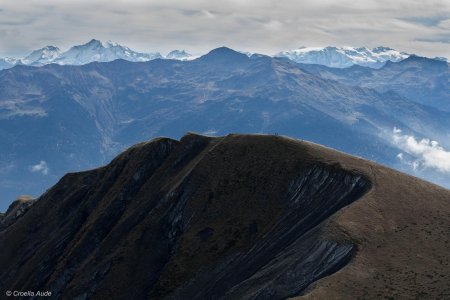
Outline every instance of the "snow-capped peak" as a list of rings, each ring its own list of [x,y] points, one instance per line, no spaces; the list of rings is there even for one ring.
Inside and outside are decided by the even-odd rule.
[[[90,46],[92,47],[96,46],[100,46],[104,47],[102,42],[99,40],[95,39],[91,39],[90,41],[85,44],[81,45],[77,45],[82,47],[85,46]]]
[[[141,61],[147,61],[158,58],[162,58],[159,52],[147,53],[142,53],[134,51],[127,47],[111,41],[104,43],[99,40],[93,39],[87,43],[82,45],[74,46],[67,51],[63,53],[57,58],[55,60],[56,63],[66,65],[81,65],[96,61],[101,62],[109,62],[118,59],[122,59],[134,62]]]
[[[127,48],[124,46],[122,46],[116,42],[109,40],[105,42],[95,39],[91,39],[90,41],[85,44],[79,45],[74,47],[80,47],[99,48],[106,48],[119,47],[123,47]]]
[[[124,47],[129,49],[128,47],[122,46],[116,42],[114,42],[110,40],[106,41],[108,42],[102,43],[105,48],[118,47],[118,46],[120,47]]]
[[[378,47],[371,49],[364,47],[350,47],[301,47],[297,49],[285,51],[279,53],[274,56],[279,57],[286,57],[298,63],[313,64],[318,64],[338,68],[345,68],[356,64],[358,65],[376,68],[380,67],[387,61],[391,61],[396,62],[409,57],[409,54],[386,47]]]
[[[21,64],[21,60],[19,59],[7,57],[3,58],[0,58],[0,70],[5,69],[11,68],[12,67],[18,64]]]
[[[107,62],[119,59],[135,62],[142,62],[149,61],[154,59],[163,58],[179,60],[191,60],[197,58],[184,50],[177,50],[171,51],[165,58],[158,52],[143,53],[132,50],[128,47],[110,40],[105,42],[97,39],[92,39],[86,43],[73,46],[63,53],[57,46],[47,46],[34,51],[22,59],[0,58],[0,70],[10,68],[17,64],[21,64],[37,66],[41,66],[47,64],[54,63],[62,65],[81,65],[93,62]]]
[[[160,58],[179,60],[192,60],[198,57],[192,55],[184,50],[173,50],[163,57],[159,52],[155,52],[143,53],[132,50],[128,47],[112,41],[103,42],[97,39],[93,39],[84,44],[74,46],[63,53],[58,47],[52,46],[47,46],[34,51],[22,59],[0,58],[0,70],[12,67],[17,64],[21,64],[39,66],[52,63],[64,65],[81,65],[96,61],[99,62],[108,62],[118,59],[122,59],[134,62],[142,62]],[[391,48],[379,46],[372,49],[365,47],[301,47],[297,49],[280,52],[274,57],[285,57],[298,63],[317,64],[333,67],[342,68],[357,65],[366,66],[376,68],[383,66],[387,61],[398,62],[410,56],[409,54],[395,50]],[[249,56],[253,53],[242,52]],[[435,58],[438,59],[445,60],[445,58]]]
[[[167,54],[165,58],[167,59],[182,60],[189,60],[193,59],[193,56],[189,53],[184,50],[173,50]]]
[[[35,50],[23,59],[22,58],[22,63],[26,64],[27,65],[42,65],[50,63],[55,59],[61,54],[61,50],[58,47],[49,45],[37,50]]]

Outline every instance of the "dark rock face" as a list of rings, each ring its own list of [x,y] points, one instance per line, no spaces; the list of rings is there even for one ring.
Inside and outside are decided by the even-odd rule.
[[[327,241],[321,241],[318,233],[313,230],[316,226],[343,206],[357,199],[366,191],[368,184],[358,176],[320,166],[314,166],[303,169],[299,177],[290,183],[285,201],[286,209],[281,214],[279,219],[261,239],[256,240],[250,248],[230,257],[226,265],[203,270],[204,276],[190,281],[177,290],[171,298],[181,298],[183,294],[189,298],[206,299],[233,298],[238,299],[281,299],[297,294],[317,279],[334,272],[349,260],[354,249],[352,245],[340,245]],[[240,241],[238,234],[235,239],[231,239],[230,244]]]
[[[51,189],[40,197],[28,213],[0,233],[0,244],[9,246],[0,254],[0,286],[13,290],[50,290],[54,298],[73,299],[280,299],[300,294],[313,282],[338,270],[348,263],[357,249],[351,242],[338,242],[324,238],[321,229],[326,220],[343,207],[357,200],[370,189],[372,183],[359,174],[345,170],[338,165],[315,161],[301,145],[282,138],[262,136],[229,136],[221,138],[211,138],[189,134],[179,141],[163,138],[137,145],[124,152],[105,167],[80,173],[67,174]]]
[[[21,196],[12,203],[4,214],[0,215],[0,230],[2,230],[10,226],[11,225],[24,215],[31,207],[35,202],[35,201],[36,200],[31,197],[27,196]]]

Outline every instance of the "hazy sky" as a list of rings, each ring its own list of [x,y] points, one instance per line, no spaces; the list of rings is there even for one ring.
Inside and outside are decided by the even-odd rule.
[[[33,49],[55,44],[65,51],[71,45],[84,43],[93,38],[115,41],[143,52],[158,51],[165,53],[173,49],[185,49],[194,54],[202,54],[213,48],[224,45],[237,50],[273,54],[279,51],[304,46],[387,46],[400,50],[421,55],[450,57],[450,0],[243,0],[167,0],[163,1],[111,0],[0,0],[0,56],[23,56]]]

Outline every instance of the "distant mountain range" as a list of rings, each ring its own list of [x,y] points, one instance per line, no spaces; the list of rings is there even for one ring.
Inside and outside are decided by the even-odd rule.
[[[40,66],[52,63],[63,65],[81,65],[93,62],[109,62],[118,59],[122,59],[133,62],[142,62],[160,58],[159,59],[191,60],[197,58],[184,50],[174,50],[163,56],[159,52],[143,53],[134,51],[127,47],[111,41],[105,42],[94,39],[85,44],[74,46],[64,52],[57,47],[53,46],[48,46],[34,51],[24,58],[0,58],[0,70],[10,68],[19,64],[34,66]],[[355,65],[364,66],[372,68],[380,68],[387,62],[397,62],[407,58],[412,55],[386,47],[378,47],[371,49],[364,47],[301,47],[302,48],[277,53],[272,57],[284,57],[298,63],[321,65],[334,68],[346,68]],[[248,56],[253,55],[253,53],[247,52],[242,52]],[[448,61],[444,58],[434,58],[443,61]]]
[[[275,133],[305,139],[388,165],[443,185],[450,183],[450,132],[449,85],[445,83],[449,75],[448,63],[431,59],[411,57],[400,62],[388,63],[379,70],[359,66],[343,69],[333,69],[322,66],[296,63],[288,59],[261,55],[248,56],[222,46],[199,58],[187,61],[159,59],[143,62],[131,62],[121,59],[105,63],[94,63],[78,66],[52,64],[41,67],[18,66],[0,72],[0,192],[3,208],[19,194],[38,195],[67,172],[96,167],[108,161],[120,151],[132,144],[158,136],[179,138],[189,131],[212,135],[224,135],[230,133]]]
[[[123,59],[128,61],[137,62],[147,61],[159,58],[175,59],[180,60],[187,60],[195,57],[183,50],[176,50],[172,51],[165,57],[158,52],[142,53],[134,51],[127,47],[111,41],[104,42],[94,39],[85,44],[74,46],[64,52],[55,46],[47,46],[34,51],[22,59],[14,59],[8,58],[0,59],[0,69],[4,69],[12,67],[19,64],[34,66],[40,66],[52,63],[63,65],[81,65],[93,62],[109,62],[118,59]]]
[[[356,65],[345,69],[331,68],[319,65],[303,65],[303,69],[323,78],[338,81],[347,85],[359,86],[367,88],[375,89],[381,92],[393,91],[416,102],[431,106],[441,110],[450,111],[450,81],[449,64],[445,61],[437,59],[429,59],[413,55],[397,63],[394,63],[389,61],[380,69],[367,68]]]
[[[364,47],[354,48],[356,47],[301,47],[299,49],[284,51],[277,54],[278,57],[286,57],[298,63],[311,64],[317,64],[335,68],[343,68],[355,65],[365,66],[375,68],[383,66],[387,61],[396,62],[400,61],[410,56],[409,54],[385,47],[378,47],[371,49]]]

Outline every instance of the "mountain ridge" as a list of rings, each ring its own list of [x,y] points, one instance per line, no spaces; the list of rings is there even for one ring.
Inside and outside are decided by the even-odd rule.
[[[369,88],[382,92],[393,91],[418,103],[428,105],[444,111],[450,111],[450,89],[448,83],[450,79],[450,64],[444,61],[413,55],[399,62],[388,62],[382,67],[378,69],[371,69],[360,66],[353,66],[343,69],[330,68],[325,66],[302,64],[301,68],[321,77],[338,81],[345,84]]]
[[[190,133],[177,140],[160,138],[133,146],[118,156],[109,165],[94,170],[68,174],[44,194],[14,223],[0,232],[0,243],[7,245],[0,254],[0,282],[11,289],[50,290],[55,297],[103,299],[142,298],[189,299],[283,299],[297,296],[301,299],[341,299],[393,297],[398,298],[420,295],[423,300],[441,298],[448,293],[448,268],[450,257],[445,245],[449,242],[448,225],[450,221],[450,191],[382,166],[311,143],[278,136],[233,134],[214,138]]]
[[[345,68],[355,65],[359,65],[374,68],[382,67],[388,61],[397,62],[402,60],[410,56],[409,54],[386,47],[378,47],[371,49],[364,47],[339,47],[329,46],[327,47],[303,47],[293,50],[289,50],[281,52],[275,55],[279,57],[286,57],[298,63],[309,64],[317,64],[337,68]]]
[[[84,44],[72,46],[67,51],[61,51],[58,47],[50,45],[44,47],[33,51],[28,55],[21,59],[0,59],[0,70],[10,68],[16,65],[21,64],[33,66],[41,66],[49,64],[72,65],[82,65],[93,62],[109,62],[118,59],[123,59],[134,62],[147,61],[159,58],[163,58],[181,60],[190,60],[196,58],[184,50],[174,50],[169,52],[165,57],[158,52],[143,53],[134,51],[127,47],[111,41],[103,42],[96,39],[92,39]]]
[[[192,60],[200,56],[194,56],[184,50],[172,50],[166,55],[162,55],[158,52],[143,53],[134,51],[127,47],[111,41],[103,42],[96,39],[92,39],[88,42],[81,45],[76,45],[65,51],[61,51],[58,47],[49,45],[34,51],[22,59],[14,58],[0,58],[0,70],[10,68],[17,64],[21,64],[37,66],[53,63],[68,65],[81,65],[95,61],[108,62],[117,59],[125,59],[131,61],[147,61],[159,58],[182,60]],[[284,57],[298,63],[316,64],[339,68],[345,68],[358,65],[374,68],[379,68],[390,61],[397,62],[414,55],[394,50],[388,47],[379,46],[372,49],[365,47],[341,47],[330,46],[326,47],[302,47],[298,49],[283,51],[273,55],[267,55],[274,57]],[[448,62],[448,60],[443,58],[434,58],[434,59]],[[244,52],[248,56],[254,55],[249,52]]]

